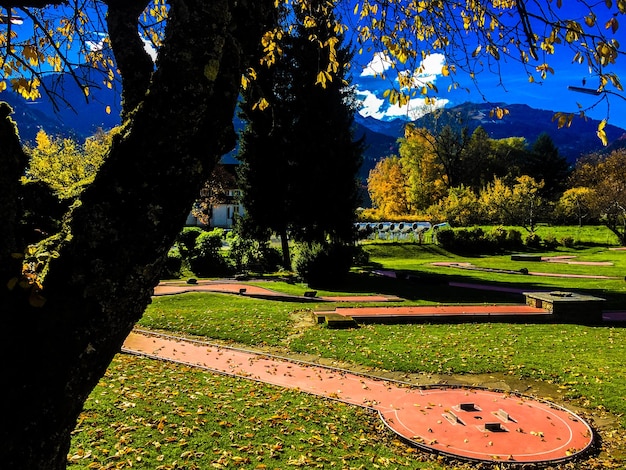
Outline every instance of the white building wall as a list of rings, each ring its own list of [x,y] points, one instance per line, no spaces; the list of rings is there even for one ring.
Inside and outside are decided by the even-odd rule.
[[[221,205],[214,206],[212,210],[212,216],[210,222],[210,226],[214,228],[218,227],[221,228],[232,228],[234,224],[234,220],[236,217],[244,215],[244,211],[242,206],[233,204],[219,204]]]

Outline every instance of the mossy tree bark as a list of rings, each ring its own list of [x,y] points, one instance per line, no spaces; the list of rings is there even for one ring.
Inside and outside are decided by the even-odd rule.
[[[145,69],[153,64],[132,58],[141,57],[134,27],[141,2],[108,1],[111,41],[123,75],[134,74],[125,93],[125,129],[115,143],[94,182],[86,189],[67,221],[71,234],[49,266],[41,294],[46,300],[42,307],[29,304],[29,291],[18,286],[7,290],[7,280],[20,274],[13,254],[25,250],[18,237],[20,187],[17,183],[25,165],[5,112],[0,118],[0,165],[11,170],[2,174],[2,239],[0,256],[2,332],[0,339],[2,424],[0,428],[0,462],[3,469],[65,469],[71,436],[83,404],[147,306],[167,254],[193,202],[220,156],[235,145],[232,123],[242,72],[264,29],[264,16],[272,11],[274,1],[242,0],[171,0],[165,41],[154,71]]]

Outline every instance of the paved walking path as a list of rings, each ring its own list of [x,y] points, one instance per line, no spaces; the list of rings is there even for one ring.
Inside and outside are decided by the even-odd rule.
[[[363,407],[377,411],[386,425],[409,443],[422,449],[454,457],[476,461],[517,463],[560,462],[580,455],[592,445],[593,434],[589,426],[577,415],[552,403],[513,393],[475,388],[442,386],[420,387],[351,372],[213,344],[143,331],[133,331],[125,341],[122,351],[162,360],[173,361],[221,373],[293,389]]]
[[[154,290],[154,296],[181,294],[189,292],[212,292],[236,294],[253,297],[291,299],[300,301],[329,302],[378,302],[401,301],[404,300],[395,296],[373,295],[329,296],[317,296],[316,291],[309,291],[309,295],[292,295],[253,285],[241,281],[229,280],[220,280],[216,281],[208,280],[202,280],[191,284],[181,281],[171,281],[161,282]]]

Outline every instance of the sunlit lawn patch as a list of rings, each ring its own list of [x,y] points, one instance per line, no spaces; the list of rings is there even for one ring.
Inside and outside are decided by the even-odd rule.
[[[571,255],[576,257],[572,261],[611,262],[612,266],[595,266],[559,263],[519,261],[513,261],[510,254],[487,256],[468,257],[447,253],[442,257],[440,247],[402,243],[404,244],[369,244],[364,247],[370,254],[371,262],[392,269],[411,272],[415,275],[432,275],[448,281],[490,284],[496,286],[522,288],[526,290],[573,290],[608,299],[607,309],[623,308],[626,303],[626,284],[623,279],[626,268],[626,252],[616,251],[595,247],[578,250],[556,251],[541,253],[547,256]],[[616,279],[599,279],[537,276],[476,270],[470,270],[441,266],[433,266],[434,262],[471,263],[474,267],[500,270],[519,271],[524,267],[530,272],[537,272],[557,274],[596,275],[611,277]],[[430,286],[416,282],[414,288],[417,296],[422,299],[427,299],[435,293]],[[449,302],[462,301],[458,296],[467,295],[457,289],[457,293],[447,292]],[[497,294],[492,292],[491,297],[497,302]]]
[[[289,314],[303,306],[298,303],[280,302],[216,293],[187,293],[179,295],[156,297],[138,324],[143,327],[161,330],[181,332],[192,335],[204,336],[216,339],[239,342],[246,344],[278,344],[281,340],[289,322]]]

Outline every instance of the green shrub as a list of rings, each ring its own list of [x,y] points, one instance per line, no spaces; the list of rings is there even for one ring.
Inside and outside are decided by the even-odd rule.
[[[488,236],[497,247],[501,249],[505,248],[507,245],[507,231],[503,226],[497,226],[492,228]]]
[[[318,285],[331,285],[342,280],[349,271],[352,264],[354,251],[353,246],[341,244],[316,243],[302,243],[298,245],[294,253],[293,264],[294,271],[311,286]]]
[[[569,236],[564,236],[566,237],[562,237],[559,241],[561,245],[565,247],[570,248],[574,247],[575,243],[575,242],[574,238]]]
[[[559,242],[557,241],[555,236],[551,234],[544,236],[543,241],[543,246],[550,250],[554,250],[559,244]]]
[[[471,228],[469,229],[461,229],[456,231],[455,236],[455,249],[461,253],[480,253],[485,251],[485,244],[484,231],[480,228]]]
[[[468,229],[446,230],[440,231],[437,237],[439,244],[447,250],[455,253],[470,254],[488,253],[494,251],[497,247],[491,236],[486,236],[482,228],[478,227]]]
[[[183,257],[191,255],[195,248],[196,244],[196,239],[205,231],[199,227],[184,227],[180,233],[177,238],[177,242],[179,246]]]
[[[449,251],[452,251],[455,241],[455,232],[450,227],[445,229],[441,229],[436,232],[436,241],[440,246]]]
[[[522,236],[521,231],[514,229],[509,229],[507,233],[507,248],[511,250],[518,250],[523,247]]]
[[[269,241],[260,241],[249,238],[245,238],[238,235],[233,235],[230,240],[230,249],[228,257],[237,272],[251,271],[259,273],[274,272],[280,267],[282,261],[282,257],[279,250],[270,246]]]
[[[209,276],[219,276],[227,274],[229,271],[228,263],[221,253],[223,234],[223,229],[215,229],[210,232],[203,232],[198,235],[195,240],[195,245],[190,257],[189,262],[191,270],[198,276],[208,277]]]
[[[164,268],[161,274],[161,279],[175,279],[180,278],[182,269],[183,261],[182,257],[178,248],[176,246],[169,250],[166,260]]]
[[[541,237],[534,232],[530,232],[526,237],[524,241],[525,245],[530,248],[539,248],[541,245],[541,241],[542,243]]]
[[[353,261],[353,265],[358,266],[365,266],[369,264],[370,258],[369,252],[367,252],[362,246],[358,245],[354,247]]]

